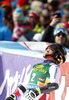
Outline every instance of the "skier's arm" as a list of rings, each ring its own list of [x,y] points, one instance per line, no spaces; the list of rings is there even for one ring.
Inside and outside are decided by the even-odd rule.
[[[59,85],[56,83],[49,83],[45,86],[41,87],[40,88],[41,93],[48,93],[53,91],[57,89],[58,89]]]
[[[27,91],[25,98],[28,100],[33,100],[39,95],[42,93],[48,93],[53,91],[57,89],[59,88],[57,87],[59,87],[57,83],[50,83],[46,85],[46,86],[34,89],[31,89]]]
[[[11,94],[8,98],[7,96],[6,100],[17,100],[18,97],[21,96],[21,91],[23,94],[26,90],[24,86],[20,84],[16,90],[15,90],[13,94]]]
[[[57,66],[53,65],[52,65],[49,70],[50,76],[50,82],[53,83],[54,82],[59,84],[59,82],[61,74],[60,67],[56,65]]]
[[[32,100],[30,99],[34,100],[34,98],[35,98],[42,93],[48,93],[57,89],[59,88],[57,87],[59,87],[57,83],[50,83],[48,84],[47,85],[47,86],[42,87],[34,89],[31,89],[27,91],[25,98],[29,100]],[[20,90],[24,93],[26,90],[24,86],[20,85],[16,91],[8,97],[7,96],[6,100],[17,100],[18,97],[21,96],[20,91],[18,90]]]

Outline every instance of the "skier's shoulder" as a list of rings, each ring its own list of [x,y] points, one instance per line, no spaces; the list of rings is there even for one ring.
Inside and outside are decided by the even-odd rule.
[[[52,66],[50,67],[59,67],[60,65],[61,64],[57,64],[53,62],[48,64]]]

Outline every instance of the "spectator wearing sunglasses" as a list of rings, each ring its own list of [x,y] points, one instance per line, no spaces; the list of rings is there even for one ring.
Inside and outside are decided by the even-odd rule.
[[[65,46],[66,46],[67,35],[68,33],[66,29],[64,28],[58,28],[54,30],[54,42],[57,43],[61,44]]]
[[[53,36],[54,34],[53,39],[53,41],[51,42],[61,44],[68,48],[67,36],[68,34],[67,30],[64,28],[60,28],[62,27],[54,29]]]
[[[51,21],[48,25],[43,33],[43,35],[41,41],[53,43],[53,37],[54,25],[58,24],[60,22],[61,18],[57,18],[57,15],[53,16],[53,17]]]
[[[35,28],[36,24],[40,23],[39,22],[40,14],[39,15],[38,11],[32,10],[30,11],[29,12],[28,17],[28,21],[30,24],[31,22],[33,26],[33,30]]]
[[[60,18],[56,18],[56,15],[53,17],[52,21],[50,23],[46,28],[44,32],[41,41],[44,41],[44,42],[49,42],[49,43],[58,43],[64,45],[66,48],[69,48],[68,41],[67,40],[68,33],[65,24],[61,22],[61,23],[59,23],[62,20]],[[56,25],[56,27],[54,28],[54,25]],[[57,25],[56,24],[57,24]]]

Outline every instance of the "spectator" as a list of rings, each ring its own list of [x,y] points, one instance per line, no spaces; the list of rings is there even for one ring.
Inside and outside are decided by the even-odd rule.
[[[13,31],[13,27],[11,23],[10,24],[10,19],[8,17],[6,13],[5,14],[5,15],[3,19],[3,24],[10,28],[11,30],[12,31]]]
[[[0,7],[0,41],[12,41],[12,33],[10,29],[6,26],[3,24],[4,13],[5,15],[3,8]]]
[[[53,18],[49,25],[47,26],[44,33],[42,37],[42,41],[49,42],[53,42],[53,35],[54,25],[55,25],[60,22],[61,19],[60,18],[56,18],[57,15],[53,16]]]
[[[0,5],[1,5],[1,6],[5,12],[6,12],[9,17],[12,16],[12,7],[11,2],[7,0],[3,0]]]
[[[41,12],[39,23],[40,21],[40,26],[43,27],[43,30],[41,30],[41,33],[44,29],[45,31],[45,29],[50,22],[50,14],[47,9],[42,10],[42,14]]]
[[[32,24],[33,26],[33,30],[36,34],[38,30],[38,29],[35,28],[38,27],[40,15],[37,11],[33,10],[29,12],[28,17],[28,22]]]
[[[9,21],[10,28],[11,26],[13,30],[13,26],[12,13],[12,6],[10,1],[8,0],[3,0],[0,5],[1,5],[1,6],[5,12],[7,16],[7,18]]]
[[[22,36],[24,36],[24,39],[26,36],[26,40],[27,38],[30,42],[32,38],[35,33],[33,32],[32,31],[32,26],[29,22],[25,22],[24,20],[24,16],[22,10],[20,8],[16,8],[14,12],[13,13],[13,18],[14,26],[13,33],[12,37],[13,41],[18,41],[18,39]],[[24,41],[24,40],[23,39],[23,41]]]
[[[18,0],[17,6],[15,7],[19,8],[23,11],[24,19],[27,20],[28,11],[30,7],[28,1],[29,0]]]
[[[49,13],[47,9],[44,9],[41,14],[39,22],[40,22],[36,28],[35,28],[38,34],[35,34],[33,37],[33,41],[41,41],[41,40],[43,33],[50,22],[50,17]]]
[[[64,45],[66,47],[67,47],[66,44],[67,34],[68,34],[66,29],[64,28],[58,28],[54,30],[54,42],[57,43]]]
[[[33,31],[36,33],[41,33],[44,29],[45,31],[46,26],[48,25],[50,21],[50,17],[49,13],[47,9],[42,10],[42,12],[40,15],[38,12],[34,11],[32,11],[29,13],[28,20],[30,23],[33,23]]]
[[[62,27],[57,27],[58,23],[55,28],[53,26],[60,21],[60,18],[56,18],[56,14],[50,23],[47,27],[44,33],[43,34],[41,42],[42,41],[53,43],[53,42],[57,43],[62,44],[66,47],[69,48],[69,47],[66,41],[67,41],[67,35],[68,33],[65,27],[63,27],[63,22],[61,26]],[[56,29],[55,33],[54,30],[54,29]],[[54,35],[53,33],[54,31]],[[60,25],[59,24],[59,26],[60,26]],[[65,26],[65,25],[64,24],[64,26]],[[58,36],[58,34],[59,34],[59,35]],[[58,39],[57,40],[57,38],[58,38]],[[62,40],[63,40],[63,41],[62,42]]]

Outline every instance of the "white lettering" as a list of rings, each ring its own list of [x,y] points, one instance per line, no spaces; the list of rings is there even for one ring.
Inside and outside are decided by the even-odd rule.
[[[14,92],[18,85],[22,83],[23,85],[23,82],[26,86],[28,84],[29,76],[30,78],[31,65],[29,65],[29,66],[25,68],[24,66],[21,74],[21,75],[17,72],[19,71],[16,71],[14,77],[12,76],[10,76],[11,71],[9,69],[7,70],[6,71],[5,77],[0,87],[0,95],[1,95],[4,89],[4,88],[6,84],[7,89],[7,93],[6,97],[7,97],[12,93]],[[29,71],[29,69],[30,69],[30,70]]]
[[[21,74],[18,73],[18,71],[16,71],[14,77],[9,75],[11,74],[11,71],[9,69],[7,70],[6,71],[5,77],[0,87],[0,96],[2,94],[5,86],[5,84],[7,88],[7,92],[6,95],[7,93],[6,97],[10,95],[10,94],[14,92],[18,85],[22,83],[24,86],[27,86],[30,76],[31,70],[31,65],[29,65],[29,66],[25,68],[24,66]],[[61,81],[61,85],[60,83],[59,89],[55,90],[55,100],[62,100],[62,98],[61,98],[64,92],[66,82],[66,78],[65,80],[66,76],[62,76]],[[66,90],[65,96],[63,100],[68,100],[69,96],[69,88],[67,85]],[[21,98],[22,98],[22,97],[21,96]]]

